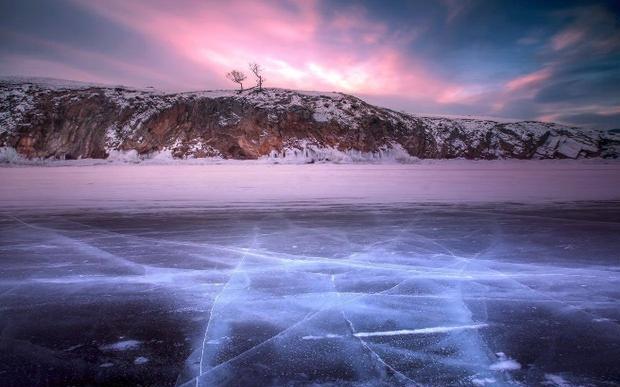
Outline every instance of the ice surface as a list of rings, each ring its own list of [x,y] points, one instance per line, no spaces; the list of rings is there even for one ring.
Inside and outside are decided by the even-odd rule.
[[[616,162],[557,161],[541,162],[422,162],[410,165],[261,165],[244,163],[217,165],[124,165],[0,168],[0,386],[43,385],[174,385],[183,386],[286,385],[599,385],[620,383],[620,164]]]
[[[269,165],[238,163],[218,165],[103,165],[72,167],[0,167],[0,207],[29,208],[152,208],[239,205],[245,206],[358,204],[399,205],[403,203],[509,202],[532,203],[593,200],[620,200],[620,162],[562,160],[538,161],[473,161],[456,160],[428,162],[406,165]]]
[[[595,204],[403,204],[396,208],[363,204],[294,208],[231,208],[129,212],[125,210],[48,212],[32,208],[27,212],[5,207],[0,212],[0,385],[174,385],[183,386],[276,385],[601,385],[620,382],[620,239],[620,205],[610,202]]]

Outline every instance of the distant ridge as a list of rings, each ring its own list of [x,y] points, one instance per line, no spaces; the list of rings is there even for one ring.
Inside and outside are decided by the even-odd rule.
[[[0,81],[0,146],[14,148],[25,157],[73,159],[80,158],[133,157],[150,157],[159,154],[174,158],[202,158],[247,159],[268,158],[284,162],[398,161],[406,162],[416,158],[517,159],[591,158],[617,158],[620,148],[620,135],[619,131],[587,130],[551,123],[409,114],[371,105],[358,98],[347,94],[269,88],[260,92],[256,89],[243,91],[223,90],[172,93],[148,88],[141,89],[44,78],[2,77]]]

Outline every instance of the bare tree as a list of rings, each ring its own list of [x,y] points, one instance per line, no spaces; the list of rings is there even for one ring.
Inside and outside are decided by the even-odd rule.
[[[243,81],[247,78],[245,74],[242,72],[237,70],[233,70],[226,74],[226,78],[236,83],[240,84],[240,91],[243,91]]]
[[[265,79],[262,73],[263,71],[262,67],[256,63],[249,63],[249,68],[256,78],[257,84],[259,91],[262,91],[262,86]]]

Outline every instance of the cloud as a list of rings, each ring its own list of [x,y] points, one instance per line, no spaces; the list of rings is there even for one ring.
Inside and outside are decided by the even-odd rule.
[[[570,1],[560,6],[545,2],[529,7],[493,2],[444,0],[437,4],[394,2],[389,7],[373,2],[330,2],[323,0],[242,1],[188,0],[109,0],[105,1],[67,0],[53,4],[43,2],[35,9],[26,1],[0,5],[0,72],[60,77],[107,83],[160,87],[171,90],[235,87],[223,76],[234,67],[248,73],[247,62],[259,62],[266,70],[267,86],[345,92],[364,97],[375,103],[414,112],[491,115],[528,119],[573,117],[583,123],[587,114],[607,125],[614,116],[603,113],[620,105],[620,95],[615,87],[620,81],[620,37],[617,10],[603,1],[587,6],[572,6]]]
[[[521,74],[506,81],[502,92],[494,93],[487,100],[492,99],[497,113],[502,115],[533,118],[548,121],[557,121],[570,124],[592,127],[620,127],[617,114],[620,110],[620,97],[616,86],[620,80],[618,69],[620,64],[613,58],[619,47],[620,37],[617,23],[613,13],[601,6],[591,6],[566,9],[553,13],[552,19],[560,22],[545,44],[539,45],[536,54],[540,65],[538,69]]]
[[[80,5],[137,31],[151,39],[170,45],[177,55],[195,63],[214,74],[223,74],[233,68],[244,70],[247,62],[254,61],[264,64],[269,84],[274,86],[334,90],[370,94],[406,94],[412,98],[430,98],[439,103],[446,101],[448,93],[460,87],[438,77],[423,61],[407,55],[406,45],[416,39],[418,31],[414,29],[396,29],[369,17],[364,7],[356,6],[328,13],[322,12],[319,1],[293,1],[284,3],[231,1],[227,2],[180,2],[173,11],[163,2],[110,0],[103,3],[77,0]],[[227,86],[222,76],[221,86]],[[458,98],[457,93],[449,99]]]
[[[554,50],[558,51],[582,41],[586,34],[584,30],[577,27],[571,27],[558,33],[552,37],[551,41],[551,45]]]
[[[512,92],[535,86],[539,86],[545,81],[549,79],[552,75],[551,69],[547,67],[537,71],[517,77],[507,82],[505,86],[507,90]]]
[[[572,54],[577,55],[581,54],[596,55],[605,54],[620,47],[620,32],[616,15],[608,9],[599,5],[592,5],[594,6],[570,8],[557,13],[557,17],[569,20],[568,25],[552,36],[550,40],[550,46],[554,51],[572,50]]]
[[[441,4],[445,7],[446,11],[446,23],[450,23],[463,15],[469,10],[472,5],[473,1],[471,0],[440,0]]]
[[[614,114],[584,113],[573,114],[569,113],[565,114],[560,114],[549,117],[554,121],[565,122],[584,127],[600,128],[603,127],[611,129],[620,129],[620,113]]]

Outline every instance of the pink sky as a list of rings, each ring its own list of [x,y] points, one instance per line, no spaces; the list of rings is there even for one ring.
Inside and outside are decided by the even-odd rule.
[[[268,3],[235,1],[212,3],[194,2],[191,7],[173,9],[169,6],[159,6],[149,1],[135,1],[111,0],[104,2],[80,1],[80,4],[142,33],[150,38],[171,45],[176,54],[201,66],[207,71],[222,75],[221,81],[216,86],[231,87],[223,77],[228,70],[236,68],[247,72],[247,63],[257,61],[263,66],[269,85],[289,88],[331,90],[374,95],[387,94],[429,98],[438,103],[453,102],[467,96],[466,86],[451,83],[438,77],[422,62],[403,54],[404,46],[416,38],[416,29],[397,35],[385,24],[368,18],[363,8],[353,7],[346,12],[327,17],[318,12],[316,0],[297,1],[289,8]]]
[[[37,15],[32,5],[22,9],[30,23],[10,16],[0,29],[0,36],[14,47],[0,50],[0,71],[15,75],[34,75],[135,86],[151,86],[171,90],[233,88],[237,86],[224,77],[234,68],[248,73],[248,62],[257,62],[265,69],[266,86],[351,93],[378,104],[413,112],[492,115],[530,119],[555,119],[570,123],[569,115],[597,116],[599,121],[612,122],[620,104],[618,92],[609,97],[606,78],[616,79],[619,75],[604,68],[620,48],[620,34],[613,12],[601,5],[546,9],[548,21],[544,27],[526,18],[509,23],[494,23],[498,13],[480,0],[460,1],[444,0],[434,3],[395,1],[380,7],[364,1],[331,3],[324,0],[243,1],[155,0],[59,0]],[[598,73],[575,75],[573,68]],[[507,8],[503,20],[514,12]],[[252,86],[251,76],[245,86]],[[588,60],[597,61],[584,66]]]

